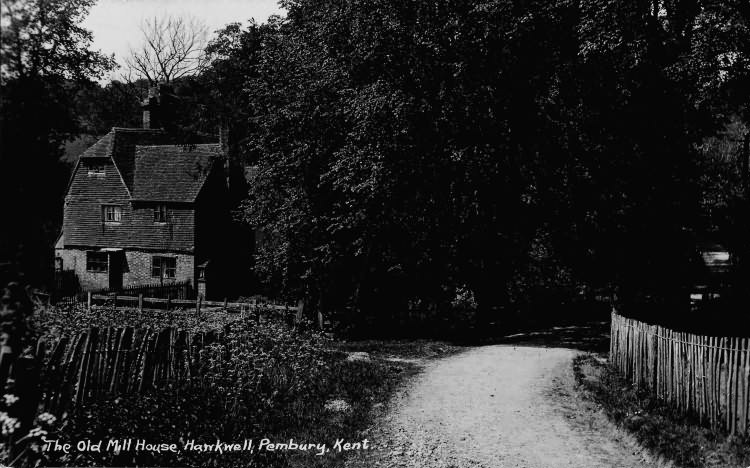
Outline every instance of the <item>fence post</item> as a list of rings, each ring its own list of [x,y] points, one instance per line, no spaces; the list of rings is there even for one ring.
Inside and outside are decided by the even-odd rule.
[[[171,294],[168,294],[166,306],[167,311],[170,311],[171,307]]]
[[[113,309],[116,309],[117,307],[117,294],[116,292],[113,296]]]
[[[298,323],[302,321],[303,317],[304,301],[300,299],[297,304],[296,311],[296,315],[295,319],[296,323]]]
[[[227,312],[228,300],[225,296],[224,303],[224,312]]]
[[[200,317],[201,308],[202,302],[202,296],[198,295],[196,301],[196,314],[199,319]]]
[[[143,295],[144,294],[140,293],[138,295],[138,310],[139,316],[141,316],[143,312]]]
[[[90,313],[91,310],[92,304],[92,293],[90,290],[87,294],[87,309]]]

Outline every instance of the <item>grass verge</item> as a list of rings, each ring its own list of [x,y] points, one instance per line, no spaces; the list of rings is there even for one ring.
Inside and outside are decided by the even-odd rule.
[[[732,436],[700,426],[694,418],[680,414],[645,390],[637,388],[620,376],[614,369],[601,359],[591,354],[578,356],[574,362],[574,370],[577,383],[583,390],[584,396],[596,402],[610,419],[635,437],[641,445],[647,449],[657,458],[670,460],[678,466],[686,468],[744,468],[750,465],[750,436]]]

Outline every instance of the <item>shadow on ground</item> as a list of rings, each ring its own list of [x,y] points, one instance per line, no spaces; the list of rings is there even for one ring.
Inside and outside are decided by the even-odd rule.
[[[555,347],[575,349],[590,352],[605,352],[609,349],[610,331],[610,324],[607,320],[577,324],[552,326],[530,330],[519,331],[495,338],[489,339],[485,344],[507,344],[544,347]]]

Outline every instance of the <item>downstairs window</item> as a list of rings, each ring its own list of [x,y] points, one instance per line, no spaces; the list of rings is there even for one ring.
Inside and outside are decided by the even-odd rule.
[[[153,256],[152,259],[152,277],[165,278],[176,278],[176,257]]]

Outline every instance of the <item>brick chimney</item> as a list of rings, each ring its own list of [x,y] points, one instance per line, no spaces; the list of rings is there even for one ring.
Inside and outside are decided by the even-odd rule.
[[[159,89],[154,86],[149,88],[148,97],[144,99],[141,106],[143,110],[143,129],[155,129],[161,127],[159,119]]]
[[[141,106],[143,110],[143,128],[148,129],[164,129],[175,122],[177,109],[178,99],[172,86],[168,84],[158,84],[160,85],[150,87],[148,93],[148,97],[144,99]]]

